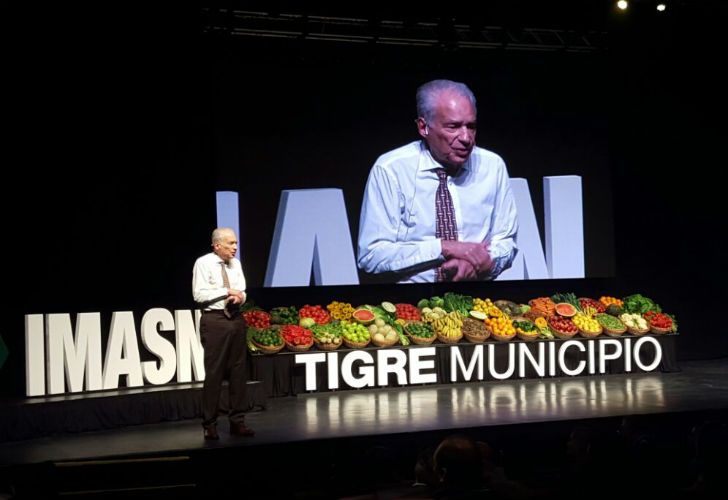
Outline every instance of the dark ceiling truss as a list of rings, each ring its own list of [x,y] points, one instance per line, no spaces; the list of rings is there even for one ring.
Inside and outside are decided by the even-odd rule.
[[[209,35],[219,35],[232,37],[281,38],[338,42],[357,44],[397,45],[429,47],[442,47],[450,49],[497,49],[531,51],[595,52],[606,49],[607,33],[599,30],[582,30],[551,28],[512,27],[481,25],[477,22],[465,23],[449,17],[433,21],[398,19],[379,19],[297,13],[278,13],[229,9],[218,9],[202,8],[202,33]]]

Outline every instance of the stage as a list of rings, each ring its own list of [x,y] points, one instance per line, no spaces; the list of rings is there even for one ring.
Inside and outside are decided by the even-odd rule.
[[[576,425],[588,424],[602,428],[613,427],[625,416],[643,415],[662,426],[691,426],[708,419],[726,420],[728,412],[728,359],[681,363],[681,371],[670,373],[649,373],[424,386],[404,388],[317,393],[269,399],[265,409],[248,413],[247,423],[257,431],[254,438],[229,437],[225,418],[220,421],[221,440],[204,442],[199,421],[195,419],[9,442],[0,445],[0,461],[5,482],[24,481],[52,470],[52,478],[67,477],[70,471],[106,466],[143,466],[148,470],[161,467],[183,470],[195,463],[218,464],[232,459],[242,467],[277,457],[276,468],[290,461],[323,454],[334,460],[354,460],[373,445],[407,448],[406,458],[415,453],[417,447],[436,444],[442,437],[455,432],[465,432],[502,446],[507,443],[524,449],[531,445],[535,435],[544,443],[556,444]],[[199,491],[205,481],[196,474],[183,473],[185,481],[175,480],[175,491]],[[102,486],[57,486],[62,491],[94,491],[112,487],[105,481]],[[93,474],[80,473],[74,481],[88,482]],[[327,458],[322,468],[329,470]]]

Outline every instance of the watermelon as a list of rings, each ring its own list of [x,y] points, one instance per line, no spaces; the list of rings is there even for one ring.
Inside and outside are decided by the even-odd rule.
[[[556,304],[555,309],[557,314],[564,317],[573,317],[577,312],[576,308],[571,304],[564,302]]]
[[[368,325],[375,321],[375,316],[373,312],[367,309],[361,308],[356,310],[352,313],[352,317],[361,324]]]

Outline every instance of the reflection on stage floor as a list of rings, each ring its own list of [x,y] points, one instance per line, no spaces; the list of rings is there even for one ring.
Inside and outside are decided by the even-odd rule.
[[[243,439],[228,436],[226,418],[220,418],[221,439],[217,442],[204,442],[198,419],[127,427],[115,430],[81,433],[0,444],[0,464],[15,464],[154,453],[158,454],[215,448],[261,446],[273,444],[462,429],[596,419],[639,414],[656,414],[728,410],[728,360],[683,363],[681,373],[648,373],[549,379],[530,379],[490,382],[302,394],[294,397],[270,398],[267,410],[249,413],[245,421],[256,430],[256,437]]]

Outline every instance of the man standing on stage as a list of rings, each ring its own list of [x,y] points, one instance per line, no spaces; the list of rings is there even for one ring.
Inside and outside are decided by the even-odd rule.
[[[205,378],[203,388],[203,423],[205,439],[219,439],[217,428],[217,419],[222,381],[226,374],[229,380],[230,424],[230,435],[253,436],[255,432],[244,424],[246,398],[247,368],[247,328],[239,308],[246,300],[246,283],[241,264],[235,256],[238,244],[235,232],[229,228],[216,228],[212,234],[212,252],[197,259],[193,269],[193,298],[203,309],[200,324],[201,341],[204,349]]]

